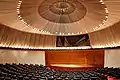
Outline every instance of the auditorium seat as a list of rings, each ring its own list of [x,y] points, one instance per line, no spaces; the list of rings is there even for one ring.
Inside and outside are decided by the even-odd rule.
[[[96,71],[97,72],[101,73],[99,74],[104,74],[104,75],[109,77],[110,76],[114,77],[118,79],[120,79],[120,68],[116,68],[110,67],[112,68],[104,67],[106,68],[102,68]]]
[[[37,65],[29,64],[31,65],[25,64],[9,64],[5,63],[7,64],[0,64],[0,80],[105,80],[104,77],[105,76],[101,73],[99,72],[106,72],[106,70],[104,71],[97,71],[99,70],[95,71],[61,71],[52,69],[45,67],[42,65]]]

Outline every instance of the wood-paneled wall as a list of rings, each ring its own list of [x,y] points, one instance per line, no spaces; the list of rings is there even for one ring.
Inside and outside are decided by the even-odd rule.
[[[102,67],[104,67],[104,51],[102,50],[86,50],[84,51],[71,51],[73,52],[67,51],[48,51],[45,53],[46,65],[49,66],[53,65],[54,64],[66,64],[81,65],[88,65],[88,67],[94,66],[92,67],[99,67],[97,68]],[[92,66],[89,66],[90,65]]]

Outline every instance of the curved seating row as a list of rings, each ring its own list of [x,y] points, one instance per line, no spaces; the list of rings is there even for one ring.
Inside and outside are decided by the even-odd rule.
[[[0,64],[0,80],[106,80],[106,78],[104,77],[105,76],[95,71],[62,71],[50,69],[47,68],[42,65],[37,65],[29,64],[31,65],[25,64]]]

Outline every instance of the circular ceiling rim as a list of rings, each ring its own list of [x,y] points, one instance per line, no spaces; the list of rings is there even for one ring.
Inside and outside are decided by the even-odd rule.
[[[106,44],[104,43],[99,45],[99,44],[90,43],[93,45],[89,46],[73,47],[55,47],[54,45],[52,46],[49,45],[49,48],[47,43],[47,46],[46,44],[42,44],[37,46],[34,46],[32,42],[32,45],[27,43],[26,42],[23,46],[23,43],[20,41],[24,39],[18,39],[20,40],[19,44],[18,41],[17,43],[13,41],[17,41],[16,40],[17,39],[13,40],[13,39],[17,37],[20,38],[19,34],[23,34],[20,36],[24,37],[23,36],[25,37],[26,34],[26,36],[30,36],[30,35],[34,37],[36,36],[40,36],[42,37],[40,38],[44,38],[41,36],[44,36],[44,35],[35,34],[31,33],[22,32],[14,29],[9,28],[6,26],[2,25],[1,27],[0,25],[0,31],[1,29],[0,34],[1,32],[0,37],[0,42],[1,40],[0,46],[1,48],[16,49],[21,49],[36,50],[70,50],[68,49],[73,50],[74,50],[78,49],[76,50],[85,49],[109,49],[116,48],[120,48],[120,46],[119,41],[120,37],[115,37],[115,40],[111,41],[113,42],[107,43]],[[108,38],[112,39],[112,37],[111,35],[109,32],[110,29],[116,29],[119,34],[120,29],[119,31],[119,27],[120,26],[116,25],[115,26],[108,28],[103,31],[103,30],[100,31],[103,35],[106,30],[109,30],[107,31],[108,35],[109,36],[111,36],[111,37]],[[98,30],[98,32],[94,32],[93,35],[96,34],[100,33],[99,32]],[[53,36],[48,36],[48,38],[51,37],[55,37]],[[6,39],[6,35],[7,37],[10,39]],[[114,42],[116,41],[116,38],[118,42]],[[36,38],[34,38],[35,40],[36,42]],[[47,38],[47,42],[49,41]],[[120,22],[118,23],[119,25],[120,23]],[[14,32],[13,33],[13,34],[10,33]],[[15,34],[16,36],[16,37],[14,36]],[[90,40],[92,40],[91,37]],[[28,39],[27,39],[27,40],[31,41]],[[30,46],[25,46],[28,45]],[[96,36],[98,36],[97,34]],[[9,33],[6,33],[7,32]],[[90,37],[90,34],[89,35]],[[5,39],[2,39],[3,38]],[[116,44],[113,44],[114,43]]]

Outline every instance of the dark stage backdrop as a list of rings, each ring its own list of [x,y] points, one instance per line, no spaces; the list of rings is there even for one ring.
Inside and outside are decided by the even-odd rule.
[[[86,34],[84,35],[70,36],[59,36],[57,37],[56,46],[59,47],[72,47],[85,46],[90,46],[90,43],[88,34]]]

